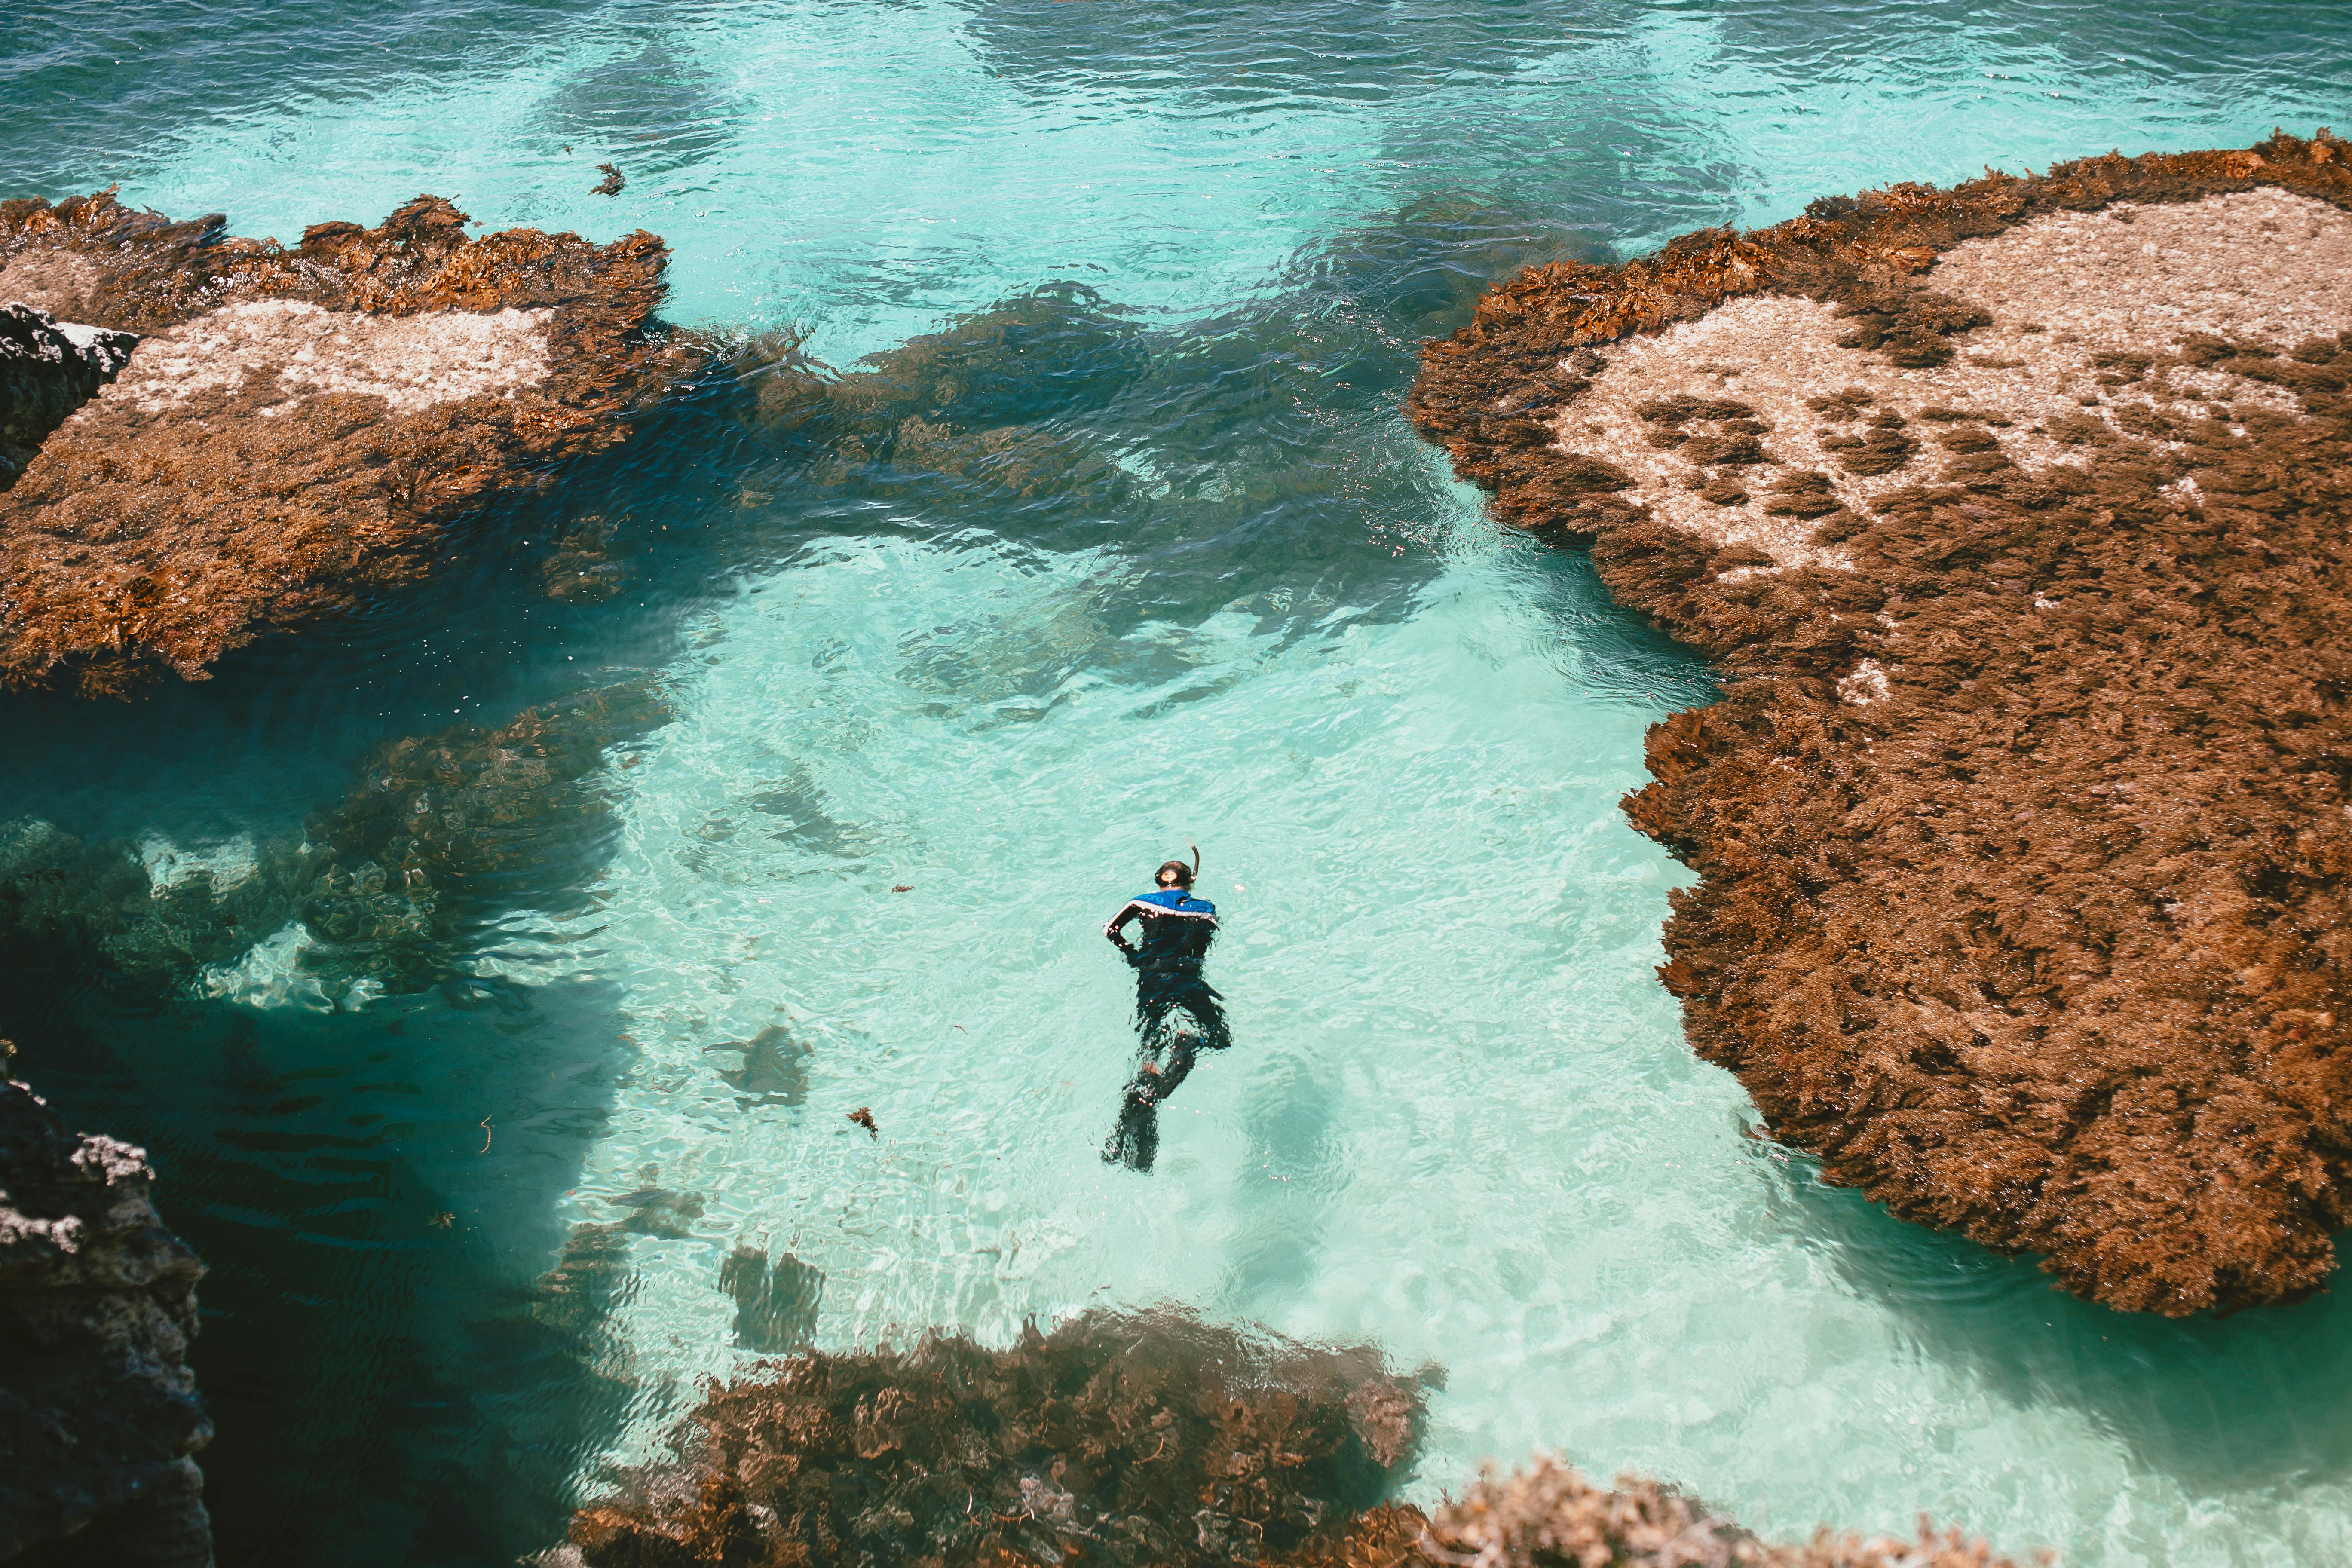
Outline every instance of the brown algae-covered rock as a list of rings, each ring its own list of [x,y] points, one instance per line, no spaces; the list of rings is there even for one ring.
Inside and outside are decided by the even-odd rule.
[[[104,1136],[76,1136],[23,1084],[0,1079],[0,1560],[69,1537],[76,1561],[194,1568],[211,1563],[210,1529],[193,1455],[213,1436],[184,1360],[196,1323],[194,1288],[204,1270],[193,1252],[163,1226],[146,1196],[153,1176],[142,1151]]]
[[[1632,818],[1702,873],[1665,927],[1666,968],[1695,1048],[1739,1075],[1774,1132],[1897,1214],[2042,1258],[2065,1287],[2115,1307],[2176,1314],[2295,1298],[2335,1267],[2329,1233],[2352,1219],[2352,954],[2343,877],[2352,867],[2352,732],[2346,728],[2352,579],[2352,150],[2323,132],[2241,151],[2091,159],[2035,176],[1873,192],[1753,234],[1704,231],[1628,266],[1536,268],[1491,291],[1470,329],[1428,349],[1412,409],[1515,525],[1588,542],[1612,592],[1720,660],[1724,697],[1652,730],[1652,784],[1626,802]]]
[[[2011,1561],[1955,1530],[1937,1534],[1923,1520],[1915,1540],[1900,1541],[1821,1530],[1809,1542],[1786,1544],[1767,1543],[1686,1494],[1636,1476],[1619,1477],[1614,1489],[1599,1488],[1557,1460],[1542,1457],[1506,1478],[1486,1473],[1457,1500],[1449,1500],[1433,1512],[1415,1555],[1391,1562],[1441,1563],[1454,1568],[2007,1568]]]
[[[1064,1562],[1080,1549],[1090,1563],[1167,1565],[1292,1560],[1327,1561],[1407,1459],[1421,1403],[1415,1385],[1386,1376],[1374,1352],[1315,1350],[1171,1316],[1093,1313],[995,1352],[961,1337],[929,1338],[912,1351],[799,1355],[711,1391],[692,1417],[680,1464],[635,1473],[622,1494],[579,1511],[565,1556],[595,1568],[696,1563],[999,1564]]]
[[[750,1568],[845,1568],[924,1563],[940,1568],[1025,1568],[1059,1563],[1347,1568],[2005,1568],[2010,1562],[1956,1531],[1896,1541],[1821,1531],[1808,1543],[1769,1544],[1685,1493],[1632,1476],[1605,1489],[1547,1458],[1505,1479],[1489,1472],[1431,1513],[1382,1498],[1411,1461],[1424,1414],[1421,1381],[1388,1375],[1370,1349],[1320,1350],[1166,1313],[1097,1312],[994,1352],[960,1337],[929,1339],[910,1352],[801,1353],[709,1392],[680,1439],[678,1462],[626,1472],[620,1491],[577,1512],[566,1545],[539,1555],[541,1568],[682,1568],[718,1562]]]
[[[351,604],[360,590],[419,575],[450,524],[503,490],[543,483],[553,465],[623,439],[622,415],[669,384],[691,351],[648,329],[662,291],[666,248],[642,230],[604,246],[523,228],[468,239],[465,216],[443,199],[420,195],[372,230],[347,222],[313,225],[296,247],[226,237],[219,216],[187,224],[128,210],[105,193],[64,202],[0,201],[0,296],[77,322],[145,335],[114,381],[62,420],[0,500],[0,685],[70,684],[88,693],[123,693],[166,669],[194,679],[228,649]]]

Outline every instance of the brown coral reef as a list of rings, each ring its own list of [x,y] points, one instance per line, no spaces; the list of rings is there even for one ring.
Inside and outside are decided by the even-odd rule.
[[[911,1352],[800,1355],[711,1392],[692,1418],[682,1465],[639,1472],[625,1493],[578,1513],[567,1558],[598,1568],[707,1563],[1021,1564],[1067,1561],[1163,1565],[1331,1560],[1410,1457],[1421,1410],[1417,1385],[1385,1375],[1374,1352],[1307,1349],[1171,1315],[1089,1314],[995,1352],[961,1337],[928,1338]]]
[[[25,1085],[0,1078],[0,1560],[152,1564],[154,1568],[200,1568],[212,1563],[211,1536],[194,1455],[213,1436],[184,1360],[197,1321],[194,1289],[204,1269],[189,1247],[164,1227],[146,1195],[153,1176],[142,1151],[104,1136],[75,1136]]]
[[[577,1513],[568,1543],[539,1561],[583,1568],[832,1568],[835,1565],[1026,1568],[1066,1563],[1354,1568],[2005,1568],[2006,1561],[1955,1533],[1901,1542],[1822,1533],[1802,1546],[1769,1545],[1684,1494],[1631,1477],[1604,1490],[1549,1459],[1501,1480],[1491,1475],[1432,1513],[1381,1499],[1410,1459],[1423,1414],[1419,1384],[1386,1374],[1372,1351],[1313,1349],[1168,1315],[1095,1312],[996,1352],[960,1338],[929,1339],[910,1353],[803,1354],[719,1388],[692,1416],[679,1465],[633,1472],[624,1491]]]
[[[226,651],[424,573],[453,524],[501,491],[541,483],[554,465],[623,439],[622,415],[670,384],[692,351],[648,327],[662,293],[666,248],[644,231],[604,245],[521,228],[468,239],[466,216],[444,199],[420,195],[371,230],[345,221],[311,226],[296,247],[226,237],[220,216],[184,223],[125,208],[101,193],[64,202],[0,201],[0,301],[16,300],[73,322],[144,335],[123,372],[50,434],[0,501],[0,685],[66,684],[94,694],[121,694],[166,670],[194,679]]]
[[[1359,1559],[1368,1568],[1379,1563],[1427,1563],[1458,1568],[2007,1568],[2010,1560],[1955,1531],[1935,1533],[1923,1519],[1915,1540],[1902,1541],[1822,1530],[1809,1542],[1784,1544],[1765,1542],[1685,1494],[1637,1477],[1621,1477],[1613,1489],[1597,1487],[1558,1461],[1541,1458],[1507,1479],[1486,1474],[1461,1498],[1434,1510],[1419,1557]]]
[[[2323,132],[2235,151],[2101,158],[1939,190],[1912,184],[1813,205],[1803,216],[1757,233],[1700,232],[1633,264],[1532,268],[1489,292],[1472,327],[1427,351],[1412,412],[1514,525],[1589,544],[1612,593],[1721,661],[1723,698],[1652,730],[1652,784],[1626,803],[1633,820],[1702,873],[1667,923],[1665,969],[1696,1049],[1739,1075],[1774,1133],[1899,1215],[2042,1258],[2066,1288],[2118,1308],[2177,1314],[2296,1298],[2326,1278],[2352,1173],[2352,734],[2347,725],[2352,602],[2352,148]]]

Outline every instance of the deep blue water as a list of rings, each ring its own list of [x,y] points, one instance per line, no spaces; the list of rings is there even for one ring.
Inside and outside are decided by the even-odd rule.
[[[1610,606],[1582,560],[1496,537],[1397,412],[1420,340],[1460,325],[1484,283],[1533,259],[1624,255],[1700,224],[1771,222],[1819,195],[2105,151],[2224,144],[2347,117],[2352,12],[2340,5],[772,4],[52,5],[0,16],[0,195],[94,189],[267,235],[444,193],[487,224],[659,231],[674,247],[672,318],[720,333],[793,327],[836,367],[962,322],[967,346],[890,361],[930,423],[1034,442],[1037,478],[1017,489],[911,459],[903,411],[787,429],[751,418],[749,389],[717,376],[550,494],[485,519],[436,580],[127,709],[18,698],[0,703],[0,816],[198,850],[296,831],[374,745],[621,679],[656,682],[677,718],[610,763],[614,818],[484,918],[448,983],[389,997],[313,984],[282,944],[165,999],[89,966],[11,977],[0,1010],[26,1076],[79,1121],[150,1145],[167,1215],[212,1262],[196,1366],[222,1434],[205,1458],[225,1563],[501,1563],[550,1542],[603,1464],[648,1453],[700,1374],[737,1357],[716,1263],[740,1239],[788,1247],[827,1274],[822,1343],[1161,1298],[1447,1366],[1415,1497],[1542,1444],[1601,1472],[1639,1465],[1787,1533],[1818,1521],[1901,1531],[1917,1508],[2083,1563],[2239,1563],[2350,1558],[2352,1323],[2333,1298],[2213,1324],[2126,1321],[2052,1294],[2033,1269],[1893,1222],[1748,1139],[1738,1086],[1691,1059],[1651,968],[1675,866],[1621,821],[1646,722],[1707,692],[1699,665]],[[1244,1045],[1189,1084],[1149,1187],[1092,1157],[1125,1064],[1123,998],[1094,931],[1137,875],[1192,837],[1234,923],[1219,961]],[[688,1235],[633,1240],[629,1275],[584,1321],[537,1288],[573,1224],[613,1218],[646,1166],[704,1205]],[[745,1105],[710,1048],[779,1025],[814,1053],[806,1106]],[[594,515],[614,524],[628,591],[568,605],[541,591],[550,542]],[[866,1102],[893,1136],[865,1141],[836,1112]],[[617,199],[587,194],[605,160],[630,176]]]

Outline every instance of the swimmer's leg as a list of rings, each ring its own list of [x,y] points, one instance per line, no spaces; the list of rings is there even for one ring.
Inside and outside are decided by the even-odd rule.
[[[1105,1163],[1120,1163],[1131,1170],[1148,1173],[1152,1169],[1158,1146],[1157,1103],[1131,1090],[1123,1097],[1118,1121],[1101,1152]]]
[[[1139,1050],[1145,1060],[1158,1057],[1168,1032],[1170,1013],[1183,1002],[1183,991],[1156,977],[1145,977],[1139,986],[1136,1014]]]
[[[1232,1045],[1230,1028],[1217,994],[1203,983],[1197,982],[1183,992],[1179,999],[1184,1007],[1191,1012],[1201,1030],[1199,1048],[1205,1050],[1223,1049]]]
[[[1151,1097],[1156,1101],[1163,1101],[1171,1096],[1189,1075],[1194,1066],[1199,1042],[1187,1034],[1174,1037],[1169,1050],[1166,1064],[1155,1074],[1149,1075]]]
[[[1138,993],[1139,1059],[1136,1072],[1123,1093],[1118,1121],[1101,1152],[1106,1163],[1123,1163],[1129,1169],[1147,1172],[1152,1168],[1158,1144],[1157,1105],[1171,1086],[1162,1082],[1160,1059],[1168,1037],[1168,1016],[1179,999],[1165,984],[1143,976]]]

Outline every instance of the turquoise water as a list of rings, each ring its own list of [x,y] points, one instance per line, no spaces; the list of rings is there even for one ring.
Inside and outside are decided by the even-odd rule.
[[[1691,1058],[1652,971],[1675,865],[1621,819],[1648,722],[1707,693],[1706,670],[1611,607],[1581,560],[1496,535],[1397,413],[1418,340],[1459,325],[1482,282],[1529,259],[1627,252],[1702,223],[1775,220],[1818,195],[2106,149],[2222,144],[2344,117],[2352,20],[2340,7],[1134,5],[1021,5],[58,6],[0,23],[0,192],[58,195],[120,180],[124,198],[280,236],[436,190],[488,224],[657,230],[675,247],[673,318],[725,333],[791,327],[836,367],[962,321],[961,337],[884,363],[907,397],[785,428],[720,376],[553,495],[493,518],[439,581],[131,710],[11,701],[0,811],[198,850],[294,829],[372,745],[622,679],[658,684],[677,716],[609,761],[614,830],[488,920],[447,984],[373,998],[317,982],[287,936],[163,1003],[88,970],[15,976],[0,1012],[31,1078],[81,1120],[152,1143],[169,1215],[214,1264],[197,1366],[223,1432],[207,1459],[226,1563],[496,1563],[546,1542],[603,1466],[651,1453],[694,1382],[742,1358],[719,1264],[744,1242],[822,1273],[801,1304],[827,1346],[957,1324],[1001,1339],[1025,1316],[1168,1300],[1307,1336],[1366,1337],[1444,1375],[1412,1497],[1536,1447],[1672,1477],[1769,1529],[1906,1528],[1919,1509],[2086,1564],[2352,1560],[2352,1322],[2334,1297],[2215,1324],[2126,1321],[2052,1294],[2033,1269],[1892,1222],[1752,1137],[1738,1085]],[[1151,1176],[1098,1162],[1130,1052],[1125,980],[1098,922],[1189,837],[1230,926],[1213,964],[1239,1039],[1171,1100]],[[625,1218],[646,1188],[686,1195],[579,1316],[534,1292],[573,1225]],[[550,542],[593,514],[614,525],[629,591],[601,604],[553,604],[538,590]],[[906,421],[1016,435],[1022,479],[921,447]],[[792,1070],[763,1089],[728,1046],[775,1028]],[[586,194],[606,159],[630,177],[617,199]]]

